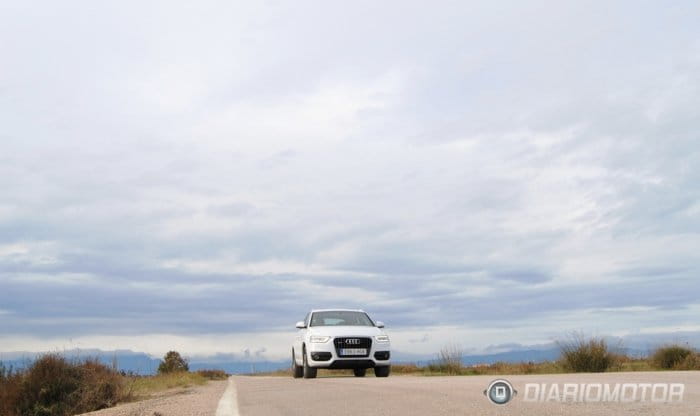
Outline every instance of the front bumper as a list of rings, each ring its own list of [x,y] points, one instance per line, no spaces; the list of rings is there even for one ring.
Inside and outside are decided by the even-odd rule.
[[[364,368],[369,368],[390,365],[390,343],[380,343],[373,340],[368,356],[351,357],[349,356],[339,356],[333,338],[325,343],[307,343],[308,359],[308,365],[312,367],[321,368],[341,369]]]

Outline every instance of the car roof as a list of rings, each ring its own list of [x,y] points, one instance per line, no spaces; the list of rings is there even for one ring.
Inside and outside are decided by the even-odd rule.
[[[313,309],[310,311],[311,313],[320,312],[338,311],[347,312],[365,312],[364,310],[360,309],[349,309],[337,308],[335,309]]]

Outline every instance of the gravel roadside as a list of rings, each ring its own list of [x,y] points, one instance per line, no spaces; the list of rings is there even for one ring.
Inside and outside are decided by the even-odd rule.
[[[137,402],[121,404],[113,408],[82,414],[92,416],[214,416],[220,399],[229,382],[225,381],[209,381],[206,385],[176,389],[165,392],[157,397]]]

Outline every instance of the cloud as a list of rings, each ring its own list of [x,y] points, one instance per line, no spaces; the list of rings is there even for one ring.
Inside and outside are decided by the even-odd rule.
[[[409,343],[424,343],[429,341],[430,339],[429,335],[427,334],[425,334],[419,338],[411,339],[408,340]]]
[[[129,1],[107,6],[76,1],[68,6],[19,4],[5,7],[0,18],[0,36],[16,41],[0,45],[5,64],[0,79],[0,327],[4,341],[27,339],[50,346],[72,336],[99,343],[118,335],[123,343],[151,334],[168,343],[205,336],[214,344],[252,334],[261,342],[237,342],[233,351],[286,356],[284,333],[312,307],[363,307],[387,323],[400,349],[437,350],[447,337],[464,344],[540,343],[574,328],[612,333],[692,327],[697,310],[700,197],[700,150],[696,136],[700,55],[695,23],[700,12],[691,1],[669,7],[625,2],[605,7],[547,2],[502,5],[405,2],[307,5],[198,3],[194,7],[161,2],[148,7]],[[177,344],[199,351],[192,341]]]

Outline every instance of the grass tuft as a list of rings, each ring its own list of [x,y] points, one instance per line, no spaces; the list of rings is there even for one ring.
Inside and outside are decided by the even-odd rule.
[[[442,373],[452,375],[458,375],[464,373],[464,367],[462,361],[464,354],[463,349],[459,346],[455,344],[448,344],[439,351],[437,360],[427,365],[429,372]]]
[[[592,338],[588,339],[579,333],[573,333],[568,340],[557,342],[561,352],[560,363],[564,370],[574,372],[603,372],[620,367],[620,355],[613,352],[606,342],[603,338]]]

